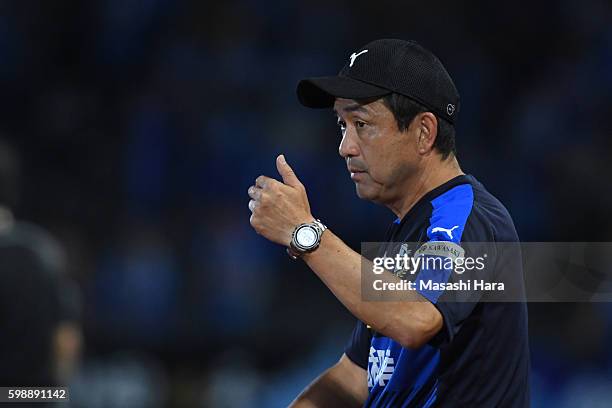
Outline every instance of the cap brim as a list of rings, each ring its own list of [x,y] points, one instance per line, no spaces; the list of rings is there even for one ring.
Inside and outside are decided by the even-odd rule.
[[[383,88],[345,76],[332,76],[328,77],[320,77],[304,79],[299,82],[296,90],[298,99],[302,105],[311,108],[332,108],[336,98],[357,99],[363,99],[382,96],[389,94],[390,90]]]

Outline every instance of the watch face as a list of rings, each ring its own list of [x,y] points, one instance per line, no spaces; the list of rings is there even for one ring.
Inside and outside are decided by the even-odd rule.
[[[301,228],[296,232],[296,236],[295,238],[297,243],[301,246],[305,248],[309,248],[315,245],[317,241],[317,234],[313,227],[305,226]]]

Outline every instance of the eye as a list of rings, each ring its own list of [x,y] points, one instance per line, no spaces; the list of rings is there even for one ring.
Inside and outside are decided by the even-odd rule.
[[[359,121],[359,120],[355,122],[355,126],[358,128],[362,128],[366,126],[365,122],[361,121]]]
[[[340,119],[338,119],[337,123],[341,130],[344,131],[346,128],[346,122]]]

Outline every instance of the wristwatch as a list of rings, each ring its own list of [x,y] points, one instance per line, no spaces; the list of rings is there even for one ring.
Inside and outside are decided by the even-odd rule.
[[[287,252],[290,257],[295,260],[307,253],[314,251],[320,244],[322,234],[327,228],[320,220],[316,219],[314,222],[299,224],[293,231],[289,247],[287,248]]]

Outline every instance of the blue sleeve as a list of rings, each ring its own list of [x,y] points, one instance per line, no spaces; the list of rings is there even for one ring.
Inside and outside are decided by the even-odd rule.
[[[472,240],[479,241],[485,241],[485,234],[480,225],[475,232],[473,220],[474,198],[473,187],[469,184],[464,184],[455,187],[431,201],[432,212],[427,233],[428,242],[421,248],[424,262],[416,278],[417,291],[437,308],[443,317],[443,328],[433,341],[438,342],[450,341],[460,329],[464,321],[473,311],[479,300],[480,294],[472,291],[462,292],[451,292],[440,289],[421,289],[420,282],[433,282],[443,284],[453,283],[458,280],[474,278],[469,272],[459,276],[454,272],[452,263],[446,262],[458,257],[460,258],[466,255],[463,242]]]
[[[350,339],[344,350],[345,353],[350,360],[360,367],[367,370],[370,344],[371,342],[371,332],[364,323],[358,320]]]
[[[444,284],[453,279],[453,266],[451,262],[451,257],[461,257],[463,251],[460,246],[468,220],[473,210],[474,200],[473,187],[469,184],[463,184],[455,187],[431,201],[432,211],[427,232],[427,243],[416,252],[420,252],[423,262],[416,278],[417,287],[421,288],[421,282],[434,282],[438,284]],[[417,289],[420,294],[435,305],[444,291],[435,289]]]

